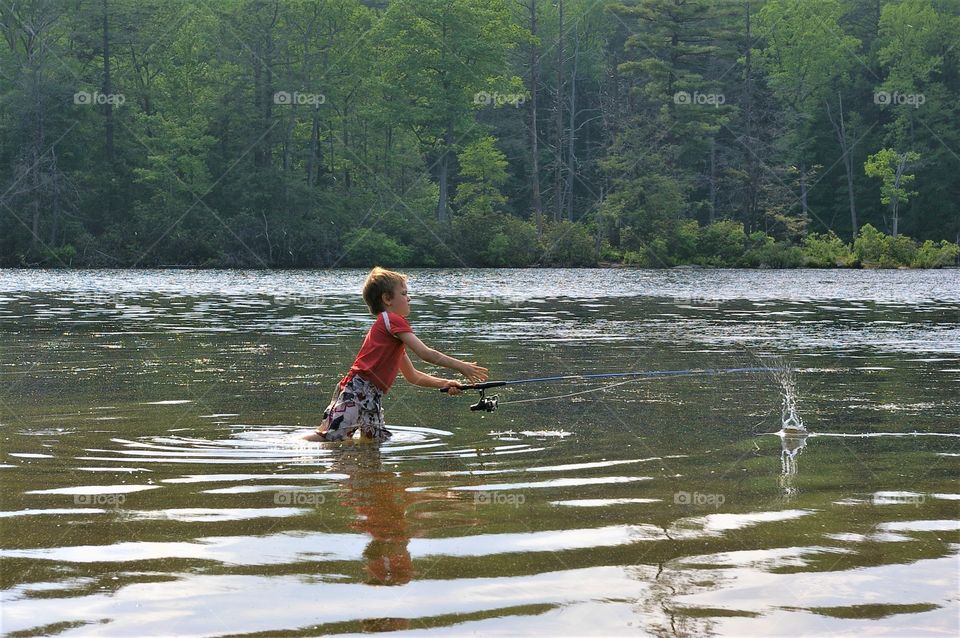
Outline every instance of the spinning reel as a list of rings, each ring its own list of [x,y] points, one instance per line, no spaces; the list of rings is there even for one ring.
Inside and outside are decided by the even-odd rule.
[[[458,388],[461,390],[479,390],[480,396],[478,401],[470,406],[470,411],[477,411],[494,412],[498,407],[499,396],[495,395],[489,397],[485,396],[485,389],[492,387],[500,387],[508,384],[499,380],[498,382],[488,382],[479,384],[465,385]],[[448,393],[449,387],[440,388],[441,392]]]
[[[494,412],[498,406],[499,395],[495,395],[490,397],[485,397],[484,389],[480,389],[480,396],[478,402],[470,406],[470,411],[479,411]]]

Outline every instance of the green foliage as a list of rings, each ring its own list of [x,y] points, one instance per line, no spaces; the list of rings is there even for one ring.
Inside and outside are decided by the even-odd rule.
[[[497,258],[500,264],[518,267],[525,267],[535,264],[540,256],[540,248],[537,241],[537,231],[535,225],[527,221],[510,216],[505,216],[504,223],[497,235],[503,238],[490,250]]]
[[[899,235],[895,237],[885,237],[885,251],[881,254],[880,265],[883,268],[909,267],[912,264],[917,254],[917,245],[913,240],[904,235]]]
[[[702,265],[713,266],[725,266],[734,264],[743,255],[746,237],[742,223],[729,220],[722,220],[701,229],[697,241],[697,251],[696,262]]]
[[[325,0],[321,3],[232,0],[190,9],[160,0],[89,2],[27,0],[0,4],[0,265],[298,267],[382,263],[423,266],[589,265],[600,259],[660,268],[689,263],[720,267],[797,265],[799,253],[810,266],[935,267],[951,263],[960,229],[954,203],[960,199],[960,100],[960,19],[954,1],[902,0],[868,3],[845,0],[770,0],[754,3],[660,0],[601,3],[585,0],[559,2],[498,0]],[[123,96],[110,107],[73,100],[79,93]],[[839,241],[865,224],[853,247]]]
[[[797,268],[805,265],[805,257],[802,249],[798,246],[780,242],[771,242],[748,250],[739,261],[739,265],[747,267],[774,268]]]
[[[755,51],[760,64],[767,70],[769,84],[782,100],[797,113],[807,112],[815,106],[829,87],[832,80],[855,62],[849,53],[858,49],[861,42],[855,37],[843,34],[840,22],[843,11],[838,0],[770,0],[764,4],[757,16],[758,35],[765,40],[765,46]]]
[[[458,187],[454,201],[465,214],[486,215],[503,209],[506,204],[506,199],[499,190],[507,180],[507,161],[503,153],[496,148],[494,137],[486,136],[465,147],[458,157],[462,181]]]
[[[865,268],[903,268],[907,267],[926,268],[937,268],[953,263],[960,254],[960,245],[945,241],[938,243],[928,240],[920,246],[912,239],[904,235],[887,236],[868,224],[863,227],[854,243],[853,251],[858,262]]]
[[[593,266],[597,263],[595,238],[591,237],[583,225],[567,221],[562,221],[548,225],[545,229],[542,237],[543,265],[552,266],[559,266],[563,265],[577,267]]]
[[[912,267],[919,268],[938,268],[955,264],[960,256],[960,245],[944,240],[938,243],[931,240],[926,240],[919,248],[911,264]]]
[[[341,265],[368,268],[378,265],[386,267],[402,267],[407,265],[411,258],[411,250],[394,239],[379,231],[372,229],[354,229],[346,234],[342,239],[343,253]]]
[[[459,266],[494,267],[512,266],[519,267],[528,266],[536,262],[539,255],[536,229],[533,224],[507,215],[497,213],[471,211],[456,216],[452,222],[451,244],[454,249],[455,259],[451,264]]]
[[[812,233],[806,236],[803,241],[803,251],[806,265],[819,268],[847,267],[853,265],[855,258],[850,246],[845,243],[833,232],[820,234]]]
[[[886,236],[870,224],[866,224],[861,228],[857,237],[854,242],[853,249],[854,254],[858,262],[865,267],[878,267],[886,248]]]
[[[920,159],[920,155],[915,152],[898,153],[891,148],[884,148],[867,158],[864,167],[866,175],[870,177],[877,177],[882,180],[881,193],[881,203],[895,206],[899,203],[906,203],[918,192],[908,190],[908,186],[914,181],[916,175],[906,174],[906,170]]]
[[[877,60],[890,70],[884,86],[892,91],[911,92],[921,89],[928,78],[942,67],[942,38],[946,32],[942,27],[945,21],[937,13],[931,0],[904,0],[900,2],[886,4],[881,9],[879,29],[879,46],[876,53]]]

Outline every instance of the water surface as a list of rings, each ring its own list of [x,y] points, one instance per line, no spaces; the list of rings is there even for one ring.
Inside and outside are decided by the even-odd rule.
[[[301,444],[297,436],[313,426],[371,322],[358,294],[365,273],[358,271],[0,271],[0,526],[0,629],[12,635],[316,635],[391,630],[448,635],[689,635],[958,634],[960,279],[958,271],[451,270],[411,271],[412,326],[430,346],[489,365],[494,379],[620,371],[777,367],[774,372],[529,385],[500,389],[500,410],[486,415],[467,410],[475,396],[452,398],[398,381],[384,402],[394,439],[382,446]],[[806,430],[783,428],[791,413]]]

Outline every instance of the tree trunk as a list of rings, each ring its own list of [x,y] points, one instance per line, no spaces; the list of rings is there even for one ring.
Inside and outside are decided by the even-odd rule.
[[[539,73],[539,57],[536,45],[531,42],[530,49],[530,62],[531,84],[530,119],[531,169],[532,205],[536,223],[538,236],[542,235],[543,227],[542,214],[543,216],[539,174],[538,125],[537,121]],[[530,14],[530,31],[534,38],[537,34],[537,19],[536,0],[530,0],[528,7]]]
[[[439,196],[437,212],[437,216],[438,222],[443,223],[447,222],[448,212],[449,190],[448,176],[449,178],[449,160],[450,150],[453,144],[453,129],[452,122],[448,121],[446,130],[444,134],[442,153],[439,165],[440,172],[439,179]]]
[[[270,21],[263,25],[262,30],[257,36],[255,48],[251,53],[252,63],[254,67],[254,87],[256,108],[261,121],[261,128],[258,134],[263,134],[263,138],[259,142],[254,153],[254,165],[260,169],[266,169],[270,167],[272,160],[273,136],[271,132],[272,110],[274,94],[272,69],[273,65],[273,55],[275,48],[272,31],[277,21],[279,9],[279,2],[274,7],[273,15]]]
[[[850,210],[852,231],[852,239],[855,238],[858,228],[858,221],[856,208],[854,184],[853,161],[851,150],[848,146],[844,151],[846,168],[848,191],[849,206]],[[841,128],[843,131],[844,139],[846,139],[846,133],[841,101],[840,109],[841,108],[840,116]]]
[[[103,60],[103,95],[108,98],[112,95],[110,53],[110,45],[108,11],[107,0],[102,0]],[[105,120],[105,156],[112,173],[114,159],[114,125],[112,104],[110,99],[106,99],[103,108]]]
[[[715,137],[711,137],[710,142],[710,166],[709,189],[710,196],[709,211],[709,223],[714,224],[716,217],[717,184],[716,177],[716,142]]]
[[[800,166],[800,181],[801,195],[802,217],[805,229],[809,220],[808,195],[805,159],[801,159]]]
[[[892,235],[894,238],[898,236],[899,208],[899,198],[898,194],[902,175],[905,171],[905,156],[898,157],[893,188],[894,193],[891,197],[892,227]]]
[[[31,245],[34,249],[39,240],[40,220],[42,210],[41,201],[43,193],[41,186],[42,160],[44,144],[44,108],[41,81],[40,59],[33,60],[34,53],[31,49],[28,60],[33,67],[32,80],[35,114],[35,129],[33,147],[30,151],[28,169],[31,173],[32,190],[31,195],[33,212],[32,217]]]
[[[307,182],[309,187],[314,187],[317,181],[317,177],[321,163],[318,156],[319,150],[319,104],[315,104],[313,111],[310,144],[310,148],[307,161]]]
[[[567,138],[568,148],[567,158],[565,195],[566,217],[568,221],[573,221],[573,185],[575,165],[575,128],[576,106],[576,77],[578,65],[579,45],[580,38],[579,31],[577,31],[571,76],[569,123],[569,129]]]
[[[745,215],[749,231],[754,230],[758,223],[757,217],[759,192],[759,163],[757,157],[758,145],[754,137],[754,101],[752,67],[751,46],[753,40],[751,18],[751,2],[745,2],[746,37],[747,45],[745,53],[745,79],[744,98],[745,120],[745,139],[747,166],[747,183],[745,209]]]
[[[558,0],[559,22],[557,46],[557,75],[555,125],[555,163],[556,169],[554,179],[554,221],[559,221],[563,210],[563,156],[563,75],[564,29],[564,5],[563,0]]]
[[[834,120],[831,111],[829,101],[826,101],[827,113],[841,147],[843,164],[845,168],[847,185],[852,239],[856,238],[858,228],[854,189],[852,155],[848,135],[845,126],[845,121],[843,113],[842,95],[838,90],[838,98],[839,110],[838,121]]]

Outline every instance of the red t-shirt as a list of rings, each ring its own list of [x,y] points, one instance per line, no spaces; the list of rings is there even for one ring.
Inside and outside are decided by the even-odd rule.
[[[406,332],[413,332],[407,321],[401,316],[395,313],[385,311],[380,313],[368,332],[357,356],[350,370],[341,382],[341,389],[355,373],[373,383],[385,393],[389,390],[397,376],[404,353],[404,344],[396,335]]]

